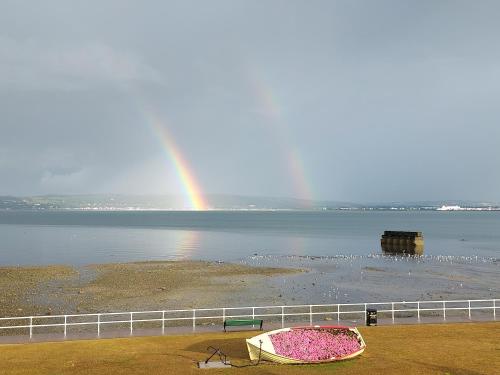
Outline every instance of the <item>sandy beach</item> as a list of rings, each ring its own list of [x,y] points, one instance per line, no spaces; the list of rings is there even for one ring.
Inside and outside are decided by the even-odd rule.
[[[438,262],[434,260],[359,258],[346,259],[315,257],[260,257],[256,256],[237,263],[198,261],[158,261],[94,264],[84,266],[54,265],[45,266],[7,267],[0,268],[0,317],[107,312],[274,305],[355,303],[372,302],[471,299],[491,299],[498,295],[499,286],[497,277],[498,265],[494,263],[480,263]]]
[[[114,311],[187,308],[212,306],[233,305],[244,302],[246,298],[267,303],[274,302],[274,294],[262,293],[262,289],[267,281],[280,275],[300,274],[303,270],[272,267],[260,267],[216,262],[188,261],[162,262],[144,262],[101,264],[90,265],[78,268],[64,265],[57,265],[34,267],[0,267],[0,316],[13,316],[84,313]]]

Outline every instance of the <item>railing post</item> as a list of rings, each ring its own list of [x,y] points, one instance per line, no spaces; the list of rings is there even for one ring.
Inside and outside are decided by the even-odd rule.
[[[165,331],[165,311],[162,311],[162,335],[164,335]]]
[[[363,315],[365,318],[366,320],[366,316],[367,312],[366,313],[367,309],[367,303],[364,303],[364,311]]]
[[[130,335],[133,335],[133,312],[130,312]]]
[[[484,310],[493,309],[493,317],[496,322],[496,311],[499,299],[494,298],[487,300],[477,300],[483,303],[482,305],[473,306],[474,300],[467,300],[455,301],[443,300],[439,301],[437,300],[427,302],[437,305],[431,308],[426,308],[425,301],[415,301],[410,303],[416,303],[417,319],[421,324],[422,312],[429,311],[437,311],[442,310],[443,316],[443,321],[447,322],[447,303],[460,303],[458,307],[451,306],[449,310],[466,310],[468,315],[468,319],[472,321],[472,309]],[[314,311],[314,305],[301,305],[303,309],[309,307],[309,311],[304,313],[296,314],[295,313],[285,314],[285,309],[288,305],[274,306],[271,308],[281,308],[281,313],[263,314],[276,317],[281,315],[281,327],[285,328],[285,316],[290,315],[300,315],[303,317],[309,315],[309,323],[312,327],[314,320],[314,314],[332,316],[335,314],[337,315],[337,321],[340,325],[340,313],[352,314],[353,310],[342,311],[338,302],[336,312],[334,308],[335,304],[329,305],[327,310],[321,310]],[[22,323],[24,327],[29,329],[29,340],[33,339],[34,328],[38,322],[37,317],[32,316],[23,318],[24,322]],[[64,332],[64,339],[68,338],[68,328],[78,323],[72,322],[71,317],[74,315],[65,315],[59,315],[59,319],[64,318],[64,323],[55,325],[63,326]],[[90,316],[97,316],[97,321],[84,323],[85,324],[97,324],[97,337],[101,337],[101,325],[113,322],[110,320],[101,321],[101,313],[87,314]],[[410,302],[388,302],[383,304],[386,306],[390,303],[391,307],[392,323],[395,324],[395,320],[396,304],[405,304],[406,307]],[[118,314],[129,315],[130,333],[131,337],[134,333],[134,327],[133,326],[135,313],[141,314],[141,312],[124,312]],[[165,323],[167,310],[155,311],[155,313],[161,312],[161,322],[162,335],[165,335]],[[196,309],[192,309],[192,330],[196,331]],[[248,307],[247,310],[252,308],[251,316],[254,321],[258,311],[259,307]],[[222,310],[222,318],[224,322],[227,315],[227,310],[232,308],[217,308]],[[415,308],[399,307],[399,311],[415,311]],[[364,305],[365,313],[369,303],[353,304],[357,306]],[[208,316],[205,314],[201,314],[200,320]],[[492,302],[492,306],[487,306],[486,302]],[[185,314],[183,319],[190,319]],[[440,301],[442,306],[436,307]],[[127,318],[123,318],[124,322],[127,323]],[[461,303],[467,303],[464,308]],[[159,319],[155,318],[150,321],[156,321]],[[332,306],[332,310],[328,309]],[[423,307],[420,305],[424,303]],[[185,312],[188,314],[189,310]]]
[[[255,307],[252,307],[252,320],[255,320]],[[253,328],[256,326],[253,324],[252,327]]]

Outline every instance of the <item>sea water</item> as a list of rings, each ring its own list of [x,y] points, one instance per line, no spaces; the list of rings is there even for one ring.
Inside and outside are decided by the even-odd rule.
[[[0,211],[0,265],[31,265],[60,263],[78,265],[93,263],[134,261],[139,260],[166,260],[189,259],[235,261],[256,255],[297,256],[362,256],[381,253],[380,237],[384,230],[423,231],[425,245],[424,255],[430,256],[478,257],[495,259],[500,257],[500,212],[373,211],[207,211],[203,212],[145,211]]]

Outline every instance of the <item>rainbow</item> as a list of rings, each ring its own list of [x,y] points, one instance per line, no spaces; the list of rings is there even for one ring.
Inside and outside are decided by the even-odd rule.
[[[267,118],[268,122],[274,126],[276,130],[276,139],[279,143],[280,149],[286,163],[288,171],[293,181],[294,188],[296,196],[309,202],[313,201],[313,195],[309,180],[306,175],[303,159],[300,154],[300,150],[291,142],[289,128],[283,120],[282,111],[282,106],[279,105],[271,86],[261,79],[261,75],[257,75],[253,69],[249,75],[251,88],[258,102],[259,108],[258,113]]]
[[[171,162],[175,168],[176,172],[188,198],[189,202],[189,208],[193,210],[206,210],[208,207],[201,192],[200,186],[195,178],[191,168],[169,133],[165,124],[156,114],[149,110],[143,112],[146,114],[147,120],[156,136],[160,142],[163,150],[166,156]]]

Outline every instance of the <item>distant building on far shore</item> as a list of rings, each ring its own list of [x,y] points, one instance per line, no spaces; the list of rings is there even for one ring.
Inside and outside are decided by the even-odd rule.
[[[453,205],[449,206],[445,205],[443,205],[439,208],[436,209],[439,211],[454,211],[463,210],[463,208],[461,206],[457,205]]]
[[[458,205],[454,205],[446,206],[448,205],[443,205],[435,210],[440,211],[497,211],[500,209],[497,207],[490,206],[480,207],[462,207]]]
[[[393,231],[385,231],[381,238],[381,245],[383,252],[388,253],[399,254],[422,255],[424,250],[424,242],[422,232]]]

